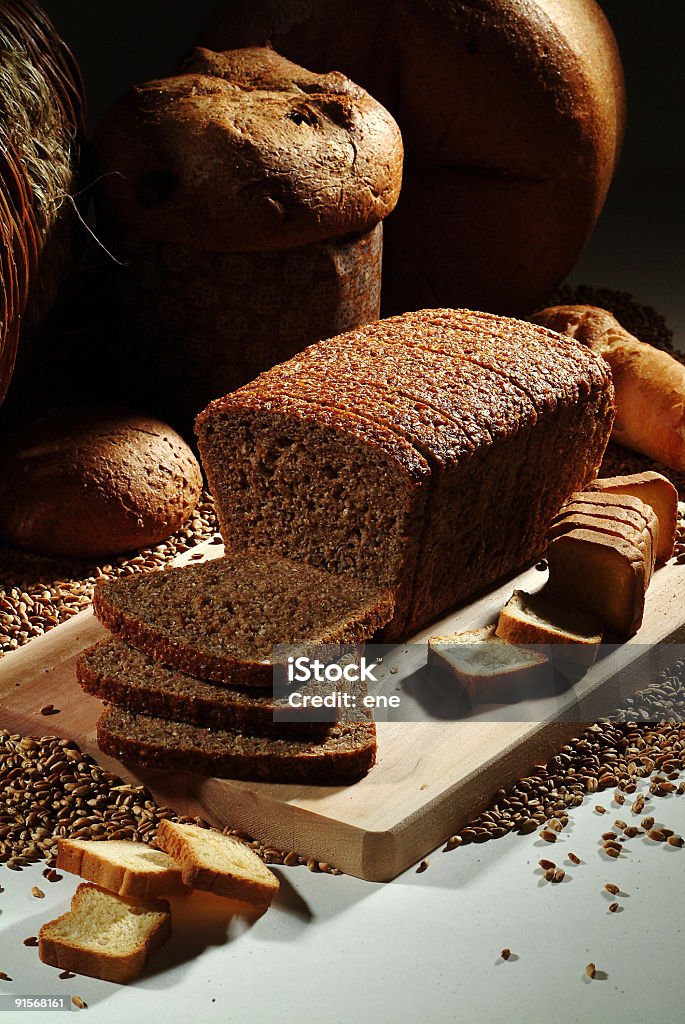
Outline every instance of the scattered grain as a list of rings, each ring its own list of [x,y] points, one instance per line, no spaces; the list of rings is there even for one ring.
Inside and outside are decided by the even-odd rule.
[[[675,834],[668,837],[667,840],[668,844],[674,847],[681,848],[685,845],[685,841],[682,836]]]
[[[594,963],[589,963],[585,969],[585,974],[590,978],[594,978],[596,974],[596,967]]]
[[[655,842],[664,842],[668,838],[665,833],[662,829],[651,829],[646,832],[647,838]]]
[[[38,886],[33,886],[31,892],[33,897],[40,899],[45,898],[45,894]]]
[[[618,902],[612,902],[609,906],[608,910],[612,913],[614,913],[618,911],[620,906]]]
[[[580,865],[582,863],[581,858],[571,851],[568,855],[568,860],[572,863],[576,865]]]
[[[511,950],[508,948],[504,948],[503,950],[502,948],[500,955],[501,959],[506,961],[510,959],[511,954]]]
[[[71,1000],[73,1005],[79,1009],[83,1009],[87,1008],[87,1003],[83,1000],[77,995],[73,995]]]
[[[428,869],[429,865],[429,860],[424,858],[418,866],[415,873],[422,873]]]
[[[38,946],[39,941],[37,936],[29,936],[23,940],[23,946],[33,947]]]

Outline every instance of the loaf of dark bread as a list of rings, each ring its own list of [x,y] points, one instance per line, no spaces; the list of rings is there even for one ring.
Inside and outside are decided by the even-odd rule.
[[[274,368],[237,392],[212,403],[196,421],[201,455],[217,504],[223,537],[234,550],[257,548],[340,572],[348,570],[395,593],[395,616],[384,632],[389,639],[407,636],[506,573],[514,571],[544,549],[549,522],[565,499],[596,476],[613,422],[613,392],[608,366],[584,347],[522,322],[470,311],[428,310],[387,320],[313,346],[288,363]]]
[[[388,312],[442,305],[528,312],[541,303],[570,270],[597,219],[615,168],[623,130],[625,101],[622,69],[612,31],[595,0],[348,0],[231,0],[202,33],[199,41],[216,49],[270,43],[280,53],[319,72],[337,68],[368,89],[394,115],[402,131],[406,155],[402,196],[387,228],[384,264],[384,307]]]
[[[108,112],[93,139],[98,180],[96,204],[100,232],[125,263],[120,282],[124,318],[123,345],[147,391],[170,416],[193,417],[210,399],[235,388],[310,343],[374,320],[379,316],[382,221],[395,206],[401,182],[403,149],[399,129],[385,109],[340,72],[316,76],[264,47],[222,53],[196,49],[178,75],[134,88]]]

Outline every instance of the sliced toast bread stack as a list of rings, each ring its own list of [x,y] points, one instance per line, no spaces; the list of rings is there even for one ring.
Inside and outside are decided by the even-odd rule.
[[[279,879],[250,847],[236,838],[191,824],[162,820],[155,839],[159,849],[134,841],[59,839],[56,866],[88,880],[77,888],[68,912],[40,927],[39,954],[41,961],[60,969],[119,983],[131,981],[141,973],[151,955],[171,936],[171,908],[167,899],[200,890],[237,900],[264,911],[279,890]]]
[[[669,480],[655,472],[595,480],[586,491],[573,493],[553,518],[549,530],[549,581],[535,595],[516,590],[501,612],[496,626],[432,638],[429,642],[429,662],[449,671],[465,688],[475,703],[505,702],[530,695],[543,674],[548,655],[558,662],[575,663],[585,668],[594,662],[605,632],[617,639],[626,639],[637,631],[642,621],[647,589],[656,566],[673,556],[677,521],[677,492]]]
[[[393,616],[392,595],[352,578],[267,555],[234,555],[138,577],[100,583],[95,592],[94,611],[113,636],[81,655],[76,670],[83,689],[109,703],[98,724],[98,742],[103,752],[144,767],[188,771],[264,781],[334,784],[354,781],[366,773],[375,761],[375,728],[362,709],[316,721],[308,711],[306,718],[273,688],[273,650],[279,645],[356,644],[366,640]]]

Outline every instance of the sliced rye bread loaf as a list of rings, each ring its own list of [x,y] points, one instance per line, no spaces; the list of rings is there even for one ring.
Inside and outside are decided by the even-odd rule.
[[[157,660],[201,678],[223,683],[265,687],[272,682],[274,645],[304,642],[314,644],[358,643],[365,640],[391,619],[394,607],[393,596],[348,574],[334,575],[318,568],[254,551],[130,578],[100,583],[96,588],[93,602],[96,615],[113,634]]]
[[[350,570],[396,592],[396,613],[385,632],[386,640],[406,636],[499,577],[525,563],[544,548],[549,520],[565,499],[595,476],[613,420],[613,392],[607,367],[589,351],[554,334],[506,318],[460,310],[436,310],[405,314],[318,344],[235,393],[213,403],[197,419],[199,443],[210,486],[217,500],[222,533],[236,550],[258,547],[296,560]],[[424,467],[421,473],[407,479],[411,465]]]
[[[102,714],[97,727],[98,745],[103,752],[126,762],[149,768],[197,772],[219,777],[283,783],[287,782],[328,785],[347,784],[364,776],[376,761],[376,731],[373,722],[336,725],[319,741],[248,736],[236,731],[213,730],[130,712],[117,708],[109,708]]]
[[[292,707],[285,698],[274,694],[274,687],[244,689],[233,686],[208,682],[155,661],[142,652],[116,639],[103,641],[83,653],[77,661],[77,677],[82,689],[104,701],[131,711],[217,729],[235,728],[247,733],[281,736],[322,733],[340,716],[340,711],[325,709],[300,709]],[[323,693],[330,692],[330,686],[322,689]],[[278,722],[273,721],[277,712]]]

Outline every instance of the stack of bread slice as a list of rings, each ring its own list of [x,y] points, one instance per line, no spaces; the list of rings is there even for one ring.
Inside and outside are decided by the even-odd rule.
[[[663,475],[651,472],[596,480],[584,491],[572,494],[552,520],[549,531],[549,581],[533,596],[517,589],[500,613],[497,623],[483,629],[433,637],[429,642],[429,662],[450,671],[466,689],[474,702],[509,701],[530,694],[552,652],[556,661],[575,663],[587,668],[594,661],[604,636],[623,641],[636,633],[642,623],[647,589],[656,567],[673,556],[677,521],[677,490]]]
[[[376,760],[375,728],[363,707],[334,709],[324,720],[293,706],[273,688],[273,650],[279,645],[359,644],[393,617],[393,595],[348,576],[333,576],[320,569],[260,553],[220,557],[147,575],[103,582],[95,589],[94,610],[113,637],[82,654],[76,670],[83,689],[109,703],[98,724],[98,742],[103,752],[144,767],[200,772],[218,776],[268,781],[331,784],[351,782],[365,774]]]
[[[97,840],[59,839],[56,867],[78,875],[90,882],[77,887],[69,912],[41,927],[39,935],[40,961],[60,969],[116,982],[128,982],[139,976],[151,955],[163,945],[171,935],[171,913],[168,898],[199,889],[244,902],[264,911],[280,888],[278,879],[249,846],[234,838],[191,824],[162,820],[156,836],[158,850],[144,843],[122,840]]]

